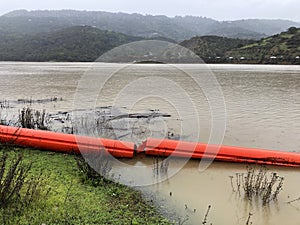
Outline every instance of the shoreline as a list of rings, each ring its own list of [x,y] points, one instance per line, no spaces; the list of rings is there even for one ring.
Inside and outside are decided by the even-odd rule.
[[[41,170],[44,178],[43,182],[50,191],[46,197],[42,196],[34,201],[27,207],[22,207],[21,211],[15,214],[7,216],[6,220],[10,224],[28,224],[30,220],[30,224],[49,224],[56,223],[60,224],[66,222],[70,224],[104,224],[109,223],[116,224],[171,224],[169,220],[163,217],[157,206],[145,199],[141,192],[133,188],[115,183],[100,183],[99,187],[86,182],[82,183],[80,174],[78,170],[74,156],[44,151],[12,147],[0,149],[0,154],[7,153],[11,159],[16,155],[21,154],[24,156],[23,161],[25,163],[34,162],[30,170],[30,174],[33,178],[39,176]],[[8,209],[18,207],[12,202]],[[1,210],[0,216],[3,217],[2,213],[7,213],[7,210]]]

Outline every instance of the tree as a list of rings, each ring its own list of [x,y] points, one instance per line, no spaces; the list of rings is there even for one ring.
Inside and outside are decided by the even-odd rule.
[[[291,34],[296,34],[298,30],[296,27],[291,27],[288,29],[288,33]]]

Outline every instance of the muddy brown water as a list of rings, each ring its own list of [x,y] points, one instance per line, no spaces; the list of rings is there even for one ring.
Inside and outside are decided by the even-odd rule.
[[[157,65],[133,65],[126,67],[116,64],[64,63],[28,63],[0,62],[0,101],[7,100],[11,101],[15,112],[27,104],[13,104],[19,99],[50,99],[55,96],[64,101],[37,103],[33,103],[31,107],[45,109],[52,113],[99,106],[113,105],[117,103],[119,107],[127,107],[134,112],[139,112],[151,109],[158,109],[163,113],[172,114],[171,118],[160,121],[151,129],[156,130],[170,130],[183,136],[183,139],[207,142],[209,139],[212,117],[206,96],[192,80],[175,66]],[[226,107],[226,130],[222,144],[230,145],[300,152],[300,66],[228,65],[209,65],[209,72],[200,65],[181,65],[181,69],[197,73],[214,74],[219,83],[222,90]],[[232,191],[229,176],[233,176],[237,173],[246,172],[246,165],[214,162],[205,171],[199,171],[199,161],[190,160],[182,169],[182,164],[175,160],[169,167],[169,173],[178,169],[178,173],[166,175],[165,181],[140,188],[177,222],[188,217],[184,224],[202,224],[208,205],[212,205],[207,218],[207,224],[246,224],[249,213],[253,214],[250,220],[253,224],[263,224],[278,225],[284,224],[293,225],[300,224],[300,201],[296,201],[290,204],[285,203],[300,197],[300,169],[291,168],[267,167],[272,171],[276,172],[285,178],[284,185],[277,202],[272,202],[267,206],[263,207],[259,201],[249,202],[237,193]],[[177,102],[187,102],[183,95],[168,90],[168,86],[163,86],[164,91],[149,94],[149,90],[134,81],[155,77],[160,79],[164,78],[177,84],[190,96],[198,111],[199,126],[193,126],[194,112],[188,107],[178,110]],[[153,173],[153,159],[138,158],[138,160],[121,160],[126,165],[134,165],[136,170],[128,169],[116,166],[114,173],[120,173],[120,180],[132,180],[132,184],[137,186],[142,180],[147,180],[153,183],[157,180]],[[91,69],[97,67],[98,78],[114,70],[114,76],[107,81],[103,90],[99,92],[97,102],[87,89],[77,89],[83,76],[90,73]],[[74,98],[80,90],[83,94],[84,104],[74,104]],[[188,128],[182,132],[181,127],[182,123],[186,123]],[[132,106],[132,102],[138,95],[139,99]],[[125,97],[117,94],[124,90]],[[1,116],[7,116],[2,109]],[[176,97],[175,104],[171,101]]]

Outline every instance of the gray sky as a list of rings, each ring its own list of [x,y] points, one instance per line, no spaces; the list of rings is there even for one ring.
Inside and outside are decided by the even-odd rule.
[[[135,12],[144,14],[163,15],[171,16],[180,15],[187,15],[204,16],[220,20],[232,20],[244,18],[272,18],[289,19],[300,22],[300,0],[79,0],[0,0],[0,15],[16,9],[69,9],[107,11],[112,12],[126,12],[131,13]]]

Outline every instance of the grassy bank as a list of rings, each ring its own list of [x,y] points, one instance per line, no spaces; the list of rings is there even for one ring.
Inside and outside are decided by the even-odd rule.
[[[33,163],[28,176],[33,177],[39,177],[42,170],[43,190],[35,200],[28,206],[16,207],[13,202],[8,206],[1,209],[0,224],[84,224],[169,224],[168,221],[161,216],[154,207],[143,199],[140,193],[128,187],[113,183],[103,183],[95,187],[87,182],[82,182],[80,171],[78,169],[74,156],[26,149],[12,148],[1,150],[3,155],[3,151],[8,152],[9,160],[20,153],[24,156],[23,163]],[[21,208],[21,210],[14,210],[17,208]]]

